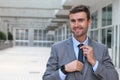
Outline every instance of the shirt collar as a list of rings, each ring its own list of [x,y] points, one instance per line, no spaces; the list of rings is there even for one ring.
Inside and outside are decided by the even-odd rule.
[[[77,45],[81,44],[78,40],[75,39],[74,35],[72,35],[73,45],[75,46],[79,46]],[[88,36],[86,39],[82,44],[86,45],[88,45]]]

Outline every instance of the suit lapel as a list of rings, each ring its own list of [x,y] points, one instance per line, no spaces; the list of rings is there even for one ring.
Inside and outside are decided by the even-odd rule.
[[[76,59],[77,59],[75,55],[74,49],[73,46],[72,38],[70,38],[67,43],[66,46],[68,54],[70,61],[72,61]]]
[[[83,79],[83,80],[87,80],[84,78],[87,76],[88,72],[87,73],[89,66],[90,68],[90,65],[88,61],[86,60],[84,64],[85,64],[84,68]],[[89,37],[88,39],[88,45],[91,46],[92,46],[92,41]]]

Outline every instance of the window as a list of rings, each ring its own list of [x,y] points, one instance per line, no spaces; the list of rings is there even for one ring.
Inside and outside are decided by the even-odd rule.
[[[16,40],[28,40],[28,29],[16,29]]]
[[[98,41],[98,29],[94,29],[98,27],[98,11],[94,11],[96,12],[92,13],[91,17],[92,21],[92,23],[90,32],[90,36],[93,40]]]
[[[28,29],[26,29],[25,32],[25,40],[28,40]]]
[[[34,40],[37,40],[37,30],[34,30]]]
[[[91,35],[90,35],[93,40],[98,41],[98,30],[93,30],[92,32],[91,30]]]
[[[102,29],[102,43],[106,44],[108,47],[109,48],[111,48],[112,39],[113,35],[112,37],[113,30],[112,32],[113,28],[112,27],[110,28]]]
[[[91,28],[94,29],[92,28],[97,28],[98,22],[98,12],[97,11],[95,12],[91,15],[92,21],[92,23]]]
[[[102,26],[104,27],[105,26],[112,25],[112,4],[111,4],[103,8],[102,9]]]

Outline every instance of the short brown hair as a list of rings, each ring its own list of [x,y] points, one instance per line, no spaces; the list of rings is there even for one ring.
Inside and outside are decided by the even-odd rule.
[[[87,14],[87,18],[89,21],[90,17],[90,12],[87,6],[83,5],[77,5],[79,6],[72,7],[70,10],[69,15],[72,14],[80,12],[85,12]]]

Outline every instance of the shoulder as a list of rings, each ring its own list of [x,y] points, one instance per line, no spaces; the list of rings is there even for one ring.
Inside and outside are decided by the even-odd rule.
[[[101,49],[107,49],[107,46],[105,44],[92,40],[92,44],[94,48],[95,47]]]
[[[92,46],[94,50],[94,54],[95,54],[97,60],[101,61],[103,59],[103,55],[105,58],[105,56],[109,56],[109,54],[108,49],[106,45],[95,41],[92,41],[93,46],[92,44]]]
[[[51,46],[53,47],[57,47],[55,46],[62,47],[71,42],[72,42],[72,39],[70,38],[62,41],[56,42]]]

